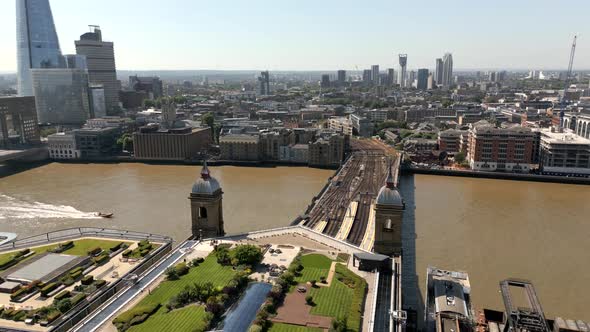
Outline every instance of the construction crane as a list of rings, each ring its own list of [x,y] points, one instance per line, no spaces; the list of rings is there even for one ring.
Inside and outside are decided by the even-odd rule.
[[[565,114],[566,94],[567,90],[569,87],[570,78],[572,74],[573,64],[575,53],[577,39],[577,35],[574,35],[573,42],[571,48],[570,56],[569,61],[568,68],[565,79],[564,91],[561,100],[560,104],[561,108],[560,113],[560,117],[559,121],[560,121],[559,127],[560,131],[563,129],[564,119]]]

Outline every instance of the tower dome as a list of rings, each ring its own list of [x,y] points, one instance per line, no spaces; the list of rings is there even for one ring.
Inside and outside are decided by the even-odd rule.
[[[219,190],[221,190],[219,183],[215,178],[211,177],[210,172],[207,165],[207,162],[205,161],[202,168],[200,173],[200,177],[194,184],[192,188],[192,194],[198,194],[211,195],[215,193]]]
[[[392,174],[390,165],[387,178],[386,185],[381,188],[379,192],[376,200],[376,204],[381,205],[402,206],[404,205],[403,200],[397,189],[395,187],[395,183]]]

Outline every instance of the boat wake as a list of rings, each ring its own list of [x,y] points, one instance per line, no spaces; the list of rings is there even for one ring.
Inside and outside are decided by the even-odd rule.
[[[99,219],[100,217],[94,212],[86,212],[80,211],[71,206],[61,205],[55,205],[38,202],[27,202],[8,196],[0,194],[0,219]]]

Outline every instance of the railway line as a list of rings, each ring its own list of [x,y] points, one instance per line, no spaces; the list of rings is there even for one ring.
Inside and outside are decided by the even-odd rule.
[[[387,151],[379,149],[379,143],[364,143],[359,147],[367,147],[366,151],[354,150],[352,155],[340,171],[332,180],[329,187],[316,203],[304,225],[311,228],[322,230],[324,234],[334,237],[338,235],[342,226],[344,218],[352,201],[357,201],[358,205],[352,226],[346,238],[347,242],[358,245],[363,241],[371,213],[371,206],[386,178],[391,155]],[[348,221],[346,227],[351,226]]]

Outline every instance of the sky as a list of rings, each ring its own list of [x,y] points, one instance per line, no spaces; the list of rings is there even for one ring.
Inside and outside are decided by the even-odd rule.
[[[397,54],[407,53],[409,68],[434,68],[436,58],[447,52],[452,52],[455,69],[567,69],[573,34],[580,34],[573,69],[590,69],[590,47],[589,0],[445,0],[290,0],[78,0],[50,0],[63,54],[75,53],[74,42],[92,24],[101,25],[104,40],[115,42],[117,70],[167,70],[200,69],[223,70],[352,70],[369,68],[373,64],[379,64],[381,68],[398,67]],[[16,72],[15,0],[0,0],[0,71]]]

